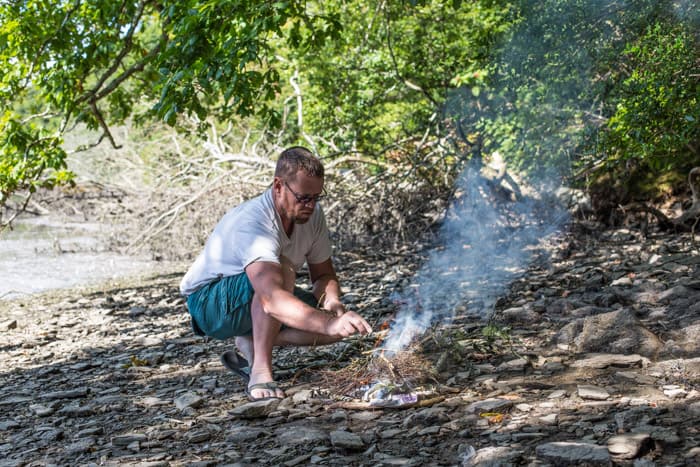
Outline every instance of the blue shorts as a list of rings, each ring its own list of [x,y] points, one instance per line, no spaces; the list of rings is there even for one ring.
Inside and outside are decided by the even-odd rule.
[[[221,340],[237,336],[252,335],[252,321],[250,308],[254,292],[252,285],[245,272],[237,275],[224,277],[211,282],[194,292],[187,297],[187,306],[192,319],[192,326],[195,333],[202,336],[206,335]],[[317,307],[317,301],[313,294],[296,286],[293,292],[295,296],[312,307]]]

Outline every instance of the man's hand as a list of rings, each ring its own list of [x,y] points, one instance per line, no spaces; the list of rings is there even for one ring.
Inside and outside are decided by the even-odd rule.
[[[336,336],[347,337],[356,333],[365,334],[372,332],[371,327],[367,321],[358,314],[352,311],[348,311],[338,316],[330,318],[328,321],[326,328],[326,334],[330,336]]]

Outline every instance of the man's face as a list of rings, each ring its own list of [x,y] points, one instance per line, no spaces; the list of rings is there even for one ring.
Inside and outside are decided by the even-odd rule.
[[[311,177],[304,172],[299,170],[294,180],[289,181],[279,178],[275,178],[275,186],[280,192],[282,215],[294,223],[301,224],[308,222],[313,212],[318,199],[323,193],[323,186],[324,182],[323,178]]]

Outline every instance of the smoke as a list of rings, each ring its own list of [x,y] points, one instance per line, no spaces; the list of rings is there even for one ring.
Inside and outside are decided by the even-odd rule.
[[[503,295],[510,283],[524,273],[538,251],[539,241],[564,226],[568,212],[550,196],[557,188],[562,177],[570,173],[572,155],[591,143],[589,129],[599,127],[605,122],[604,112],[605,80],[600,74],[599,64],[619,54],[624,47],[625,31],[639,31],[639,26],[666,13],[689,25],[697,24],[699,15],[695,1],[613,0],[564,1],[556,0],[527,0],[519,3],[523,20],[514,27],[499,56],[489,62],[491,77],[488,90],[465,86],[451,94],[445,106],[445,117],[454,120],[459,127],[479,136],[480,151],[486,160],[498,150],[513,167],[525,169],[531,174],[530,183],[539,189],[534,195],[518,197],[516,202],[503,200],[493,183],[482,177],[476,164],[468,165],[459,178],[456,194],[439,233],[439,246],[434,249],[409,286],[394,296],[399,309],[383,347],[393,351],[401,349],[432,325],[446,323],[465,312],[483,318],[494,312],[496,301]]]
[[[515,202],[503,199],[503,192],[494,188],[494,182],[482,177],[475,165],[469,165],[459,178],[457,192],[439,232],[441,245],[432,251],[428,259],[419,270],[410,286],[393,297],[400,307],[389,333],[382,346],[386,350],[399,351],[434,323],[449,323],[457,312],[468,312],[484,317],[493,312],[497,300],[512,281],[524,273],[533,257],[539,253],[537,246],[540,241],[558,229],[567,218],[567,212],[547,200],[524,196]]]

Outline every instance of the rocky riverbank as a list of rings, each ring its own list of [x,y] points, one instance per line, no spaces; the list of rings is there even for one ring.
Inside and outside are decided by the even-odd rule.
[[[632,229],[603,230],[599,225],[579,223],[550,246],[549,257],[538,262],[499,299],[490,327],[468,314],[425,337],[424,354],[437,374],[429,398],[397,408],[381,408],[335,393],[323,370],[337,370],[371,350],[375,339],[352,339],[329,347],[278,350],[276,374],[289,396],[284,401],[247,402],[242,382],[218,361],[227,344],[194,337],[177,286],[184,269],[83,290],[75,289],[0,303],[0,465],[322,465],[699,465],[700,456],[700,250],[687,236],[655,232],[645,237]],[[341,254],[337,261],[345,281],[346,301],[378,327],[396,310],[389,293],[411,278],[419,257],[410,252],[387,255]]]

